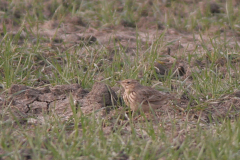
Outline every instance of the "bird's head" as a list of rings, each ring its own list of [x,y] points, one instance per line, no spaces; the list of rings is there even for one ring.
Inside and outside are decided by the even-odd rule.
[[[131,91],[137,86],[141,84],[136,80],[132,79],[127,79],[119,82],[123,87],[125,90],[126,91]]]

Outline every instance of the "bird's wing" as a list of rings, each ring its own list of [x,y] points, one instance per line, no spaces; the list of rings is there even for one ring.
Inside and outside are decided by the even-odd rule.
[[[148,87],[141,87],[141,90],[140,88],[136,91],[139,91],[136,93],[140,96],[138,97],[142,97],[142,101],[145,101],[142,103],[155,103],[153,102],[159,103],[157,102],[162,101],[166,99],[167,97],[167,96],[162,94],[158,91],[152,88]]]

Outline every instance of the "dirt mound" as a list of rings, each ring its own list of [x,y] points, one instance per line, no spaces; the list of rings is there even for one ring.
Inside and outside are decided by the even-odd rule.
[[[80,111],[84,114],[89,114],[95,111],[105,107],[115,105],[117,101],[117,96],[115,92],[110,87],[103,83],[96,82],[90,92],[82,88],[79,84],[63,85],[58,85],[53,87],[33,88],[27,86],[14,84],[10,88],[7,96],[5,96],[10,98],[5,98],[2,94],[0,103],[3,113],[5,106],[10,106],[10,113],[16,118],[26,118],[30,116],[41,117],[45,114],[49,114],[50,112],[54,112],[58,116],[62,118],[67,119],[73,115],[73,111]]]

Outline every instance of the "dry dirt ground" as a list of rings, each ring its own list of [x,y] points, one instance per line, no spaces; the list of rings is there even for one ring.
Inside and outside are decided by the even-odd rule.
[[[121,22],[118,26],[108,25],[96,29],[93,24],[90,26],[85,23],[81,17],[74,17],[70,16],[62,21],[58,20],[51,20],[42,22],[31,31],[46,39],[40,45],[62,52],[67,50],[71,53],[75,53],[75,46],[83,45],[90,46],[94,44],[96,48],[108,50],[108,63],[111,63],[116,53],[115,49],[121,47],[125,48],[125,53],[133,60],[139,47],[139,55],[143,56],[147,46],[151,46],[157,39],[163,35],[163,40],[165,45],[160,46],[162,51],[158,53],[163,57],[159,62],[153,62],[157,73],[161,76],[168,74],[168,70],[175,64],[173,77],[177,76],[188,85],[192,83],[192,73],[200,72],[207,64],[212,65],[211,58],[206,52],[206,47],[210,54],[213,46],[210,37],[218,32],[220,37],[213,43],[223,43],[220,41],[228,41],[228,47],[233,48],[236,44],[240,45],[240,36],[225,28],[211,28],[203,35],[189,33],[177,30],[173,28],[166,28],[159,24],[155,24],[154,18],[146,16],[141,18],[137,25],[139,30],[136,34],[136,28],[125,22]],[[52,86],[47,84],[50,82],[39,79],[35,85],[35,87],[31,87],[19,84],[13,84],[7,93],[0,94],[0,104],[1,112],[8,112],[2,119],[22,120],[22,124],[29,123],[44,123],[44,117],[53,112],[64,120],[71,118],[74,112],[81,114],[88,115],[94,112],[96,116],[109,120],[114,119],[120,113],[123,115],[121,119],[127,122],[128,118],[128,111],[121,99],[121,91],[119,87],[112,87],[102,82],[97,82],[107,77],[96,77],[96,82],[90,91],[82,88],[80,84],[60,85]],[[207,103],[207,106],[202,107],[194,101],[190,101],[187,92],[177,95],[169,92],[169,96],[177,98],[168,104],[174,109],[168,113],[157,112],[154,120],[159,121],[166,119],[176,118],[180,123],[187,120],[191,120],[194,122],[200,121],[205,124],[222,117],[226,117],[233,118],[239,114],[240,106],[240,91],[237,91],[233,94],[225,95],[218,99],[208,99],[203,97],[200,101]],[[224,57],[219,57],[215,64],[216,68],[222,72],[223,76],[234,76],[236,70],[233,70],[230,75],[225,68],[227,61]],[[15,35],[20,27],[15,25],[10,19],[6,19],[5,22],[10,34]],[[86,54],[86,46],[77,52],[83,59],[87,60],[89,55]],[[26,35],[23,29],[18,42],[19,46],[24,42]],[[232,53],[232,64],[238,65],[240,59]],[[186,57],[192,54],[198,54],[198,59],[193,58],[189,64]],[[46,62],[36,58],[36,67],[44,66]],[[106,134],[110,133],[112,124],[104,124]],[[46,58],[54,56],[54,52],[48,51],[42,54]],[[36,40],[34,36],[28,38],[29,43],[35,43]],[[47,68],[43,71],[46,75],[51,75],[51,69]],[[60,64],[63,60],[60,56],[58,60]],[[173,90],[179,86],[172,86]],[[26,30],[29,24],[25,24]],[[129,126],[125,125],[127,131]],[[4,29],[0,28],[1,32]],[[139,76],[141,79],[141,72]]]

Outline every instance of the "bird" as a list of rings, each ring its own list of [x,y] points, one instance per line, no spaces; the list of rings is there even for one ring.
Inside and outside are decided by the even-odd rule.
[[[170,98],[169,95],[161,93],[161,92],[150,87],[141,85],[137,80],[133,79],[124,79],[126,80],[119,81],[119,82],[124,89],[123,98],[124,101],[127,106],[134,112],[141,110],[146,113],[156,110],[161,108],[166,109],[166,106],[163,105],[165,105],[169,102]]]

